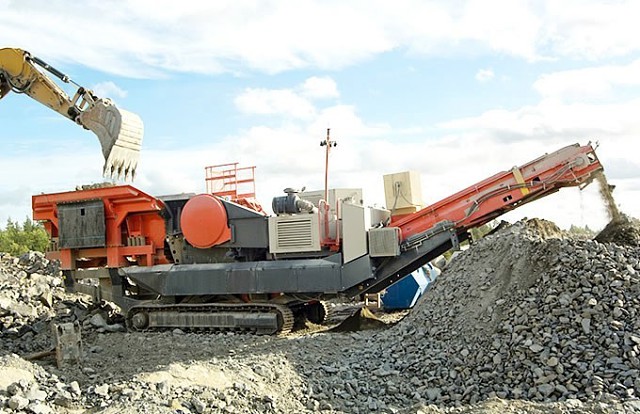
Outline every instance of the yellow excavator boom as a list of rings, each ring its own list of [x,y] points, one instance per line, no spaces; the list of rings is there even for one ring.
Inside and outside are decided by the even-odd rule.
[[[111,100],[95,96],[92,91],[84,88],[74,82],[67,76],[40,59],[23,50],[14,48],[1,48],[0,53],[0,100],[11,91],[25,94],[94,133],[99,139],[105,161],[103,168],[104,176],[110,178],[121,178],[133,180],[136,172],[143,135],[143,124],[141,118],[136,114],[117,108]],[[45,69],[65,83],[72,83],[79,88],[72,98],[38,67]]]

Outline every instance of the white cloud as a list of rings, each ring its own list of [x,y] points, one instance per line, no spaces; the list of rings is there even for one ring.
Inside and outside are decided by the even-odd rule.
[[[549,0],[544,2],[546,24],[540,35],[540,46],[546,48],[552,55],[574,58],[599,59],[626,55],[638,51],[640,44],[638,37],[634,35],[637,30],[637,17],[640,13],[640,3],[634,0],[623,0],[606,2],[574,0],[558,1]]]
[[[533,139],[549,142],[560,138],[579,137],[586,137],[593,140],[615,138],[619,139],[628,138],[640,133],[640,120],[637,115],[640,110],[640,99],[625,102],[596,104],[580,103],[565,104],[555,100],[542,100],[538,104],[524,107],[513,110],[497,109],[487,111],[479,116],[454,120],[440,124],[442,128],[453,130],[468,130],[485,131],[501,141],[510,141],[526,139]]]
[[[479,69],[474,78],[480,82],[487,82],[491,80],[496,76],[491,68],[486,68],[488,69]]]
[[[339,95],[336,82],[329,77],[318,77],[314,76],[305,80],[301,87],[302,90],[302,94],[311,98],[337,98]]]
[[[455,20],[453,24],[453,35],[455,40],[462,42],[468,41],[482,46],[491,51],[495,51],[532,60],[538,59],[540,54],[536,46],[544,23],[541,16],[532,7],[530,2],[523,1],[479,0],[466,1],[463,7],[463,12],[460,18]]]
[[[419,0],[356,2],[305,0],[297,2],[274,1],[255,3],[230,1],[203,2],[186,0],[182,2],[129,0],[119,2],[117,8],[98,0],[83,1],[70,9],[64,1],[9,0],[0,4],[0,35],[6,44],[19,45],[54,63],[78,63],[108,72],[138,77],[157,77],[171,71],[209,73],[259,71],[273,73],[296,69],[340,69],[390,51],[404,51],[424,55],[483,55],[504,54],[530,60],[565,57],[595,59],[626,55],[640,50],[640,37],[634,35],[640,10],[640,3],[632,0],[603,3],[595,0],[542,1],[538,2],[486,0],[446,1],[426,2]],[[74,27],[73,31],[61,31],[59,27]],[[24,25],[24,16],[29,16],[29,25]]]
[[[310,100],[326,98],[335,98],[340,95],[335,81],[329,77],[310,77],[295,88],[289,89],[283,89],[247,88],[233,100],[236,106],[244,114],[273,115],[304,119],[310,119],[316,116],[318,110]],[[320,115],[320,120],[325,116]]]
[[[371,137],[377,137],[389,131],[389,125],[384,125],[366,124],[358,115],[354,106],[348,105],[334,105],[321,110],[313,120],[307,125],[306,129],[309,134],[315,134],[319,131],[326,131],[326,128],[330,128],[334,131],[335,137],[338,141],[342,137],[356,139]]]
[[[275,114],[282,115],[287,115],[296,118],[300,118],[307,119],[313,116],[315,112],[315,108],[310,102],[293,91],[288,89],[273,90],[248,88],[234,100],[235,105],[240,111],[248,114],[269,115]]]
[[[93,92],[100,98],[110,98],[115,101],[115,98],[124,98],[128,95],[127,91],[121,88],[112,81],[105,82],[101,82],[97,84],[92,87]]]
[[[630,87],[640,86],[640,60],[636,60],[626,65],[611,65],[563,71],[542,75],[534,84],[534,89],[544,97],[565,100],[593,100],[607,98],[611,98],[615,87]]]

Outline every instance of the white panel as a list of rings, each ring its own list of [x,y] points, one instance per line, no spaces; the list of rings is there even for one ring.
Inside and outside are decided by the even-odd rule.
[[[343,203],[342,208],[342,228],[343,258],[344,264],[352,260],[362,256],[367,253],[367,231],[370,227],[370,215],[368,209],[361,206],[348,203]]]
[[[384,209],[375,207],[370,207],[370,219],[371,225],[370,227],[380,223],[387,223],[391,215],[389,210]]]
[[[390,210],[395,207],[397,209],[416,206],[421,207],[423,206],[420,174],[416,171],[408,171],[398,173],[383,175],[384,184],[386,208]]]
[[[368,233],[369,235],[369,255],[372,257],[389,257],[398,256],[400,253],[399,241],[400,233],[400,229],[396,227],[387,227],[381,228],[370,229]]]
[[[294,215],[286,215],[271,217],[269,219],[269,243],[270,253],[280,253],[303,252],[317,251],[321,250],[320,243],[320,237],[319,220],[317,214],[298,214]]]

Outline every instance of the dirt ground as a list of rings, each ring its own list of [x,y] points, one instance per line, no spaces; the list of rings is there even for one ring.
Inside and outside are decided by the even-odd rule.
[[[58,412],[70,413],[91,412],[134,414],[139,412],[156,413],[180,413],[197,412],[183,403],[185,394],[193,393],[210,402],[210,409],[203,412],[258,412],[243,404],[236,404],[225,395],[230,387],[246,387],[249,397],[266,396],[274,401],[277,409],[267,411],[291,413],[312,411],[302,403],[309,390],[304,383],[306,371],[340,364],[353,347],[361,347],[376,340],[375,336],[381,330],[368,330],[355,333],[320,332],[312,333],[314,327],[279,337],[260,337],[251,335],[174,333],[108,333],[86,335],[84,345],[88,352],[82,366],[58,371],[52,359],[37,362],[46,370],[62,378],[74,378],[88,389],[107,383],[114,398],[102,407],[87,411],[81,407],[60,408]],[[529,401],[494,398],[474,404],[447,408],[436,405],[415,404],[379,412],[429,414],[454,413],[478,414],[607,413],[629,413],[640,412],[640,402],[598,401],[583,402],[576,400],[553,403],[537,403]],[[357,412],[336,410],[329,406],[317,407],[317,412]],[[117,399],[117,395],[132,395],[131,401],[124,402]],[[366,361],[372,371],[376,368],[376,361]],[[378,412],[366,409],[359,412]]]

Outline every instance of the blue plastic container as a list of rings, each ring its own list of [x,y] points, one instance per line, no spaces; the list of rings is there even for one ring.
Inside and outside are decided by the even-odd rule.
[[[429,263],[418,269],[387,288],[385,293],[381,297],[382,304],[384,309],[391,310],[409,309],[413,307],[422,294],[428,290],[429,286],[437,277],[440,273],[439,269]]]

